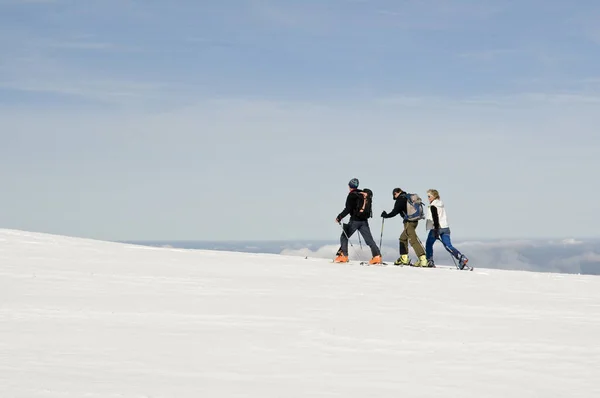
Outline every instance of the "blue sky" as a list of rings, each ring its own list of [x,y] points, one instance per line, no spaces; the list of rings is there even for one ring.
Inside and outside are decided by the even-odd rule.
[[[376,192],[373,230],[380,230],[379,212],[392,208],[391,190],[396,186],[425,195],[427,188],[437,188],[447,204],[453,235],[466,238],[560,238],[597,236],[594,217],[600,145],[600,4],[590,1],[350,1],[177,1],[134,1],[0,0],[0,174],[4,188],[0,226],[106,239],[336,239],[341,230],[332,221],[343,206],[349,178],[357,177]],[[400,234],[400,220],[389,220],[386,235]]]

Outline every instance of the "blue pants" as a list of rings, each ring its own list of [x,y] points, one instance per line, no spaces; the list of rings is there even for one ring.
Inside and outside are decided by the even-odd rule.
[[[447,249],[455,258],[459,260],[462,255],[457,249],[452,246],[449,228],[440,228],[439,231],[439,236],[442,242]],[[433,229],[429,231],[429,233],[426,242],[426,255],[427,259],[433,259],[433,246],[436,240],[435,234]]]

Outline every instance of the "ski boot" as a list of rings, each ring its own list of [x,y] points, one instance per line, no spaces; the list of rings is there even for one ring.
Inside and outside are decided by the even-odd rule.
[[[345,263],[349,262],[349,258],[343,254],[339,254],[335,259],[334,262],[337,263]]]
[[[460,255],[459,260],[459,269],[462,270],[467,266],[468,261],[469,261],[467,257],[463,255]]]
[[[427,262],[427,267],[432,268],[436,268],[435,264],[433,259],[429,259]]]
[[[374,265],[376,264],[381,265],[382,263],[382,259],[380,255],[376,256],[374,256],[369,262],[368,264],[370,265]]]
[[[412,265],[408,255],[401,255],[394,263],[394,265],[408,266]]]
[[[428,261],[425,255],[421,255],[418,260],[414,266],[421,267],[427,267],[428,265]]]

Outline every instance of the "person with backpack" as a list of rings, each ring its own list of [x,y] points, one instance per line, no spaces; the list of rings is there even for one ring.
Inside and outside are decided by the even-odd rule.
[[[341,246],[334,261],[340,263],[344,263],[349,261],[348,254],[348,246],[349,238],[357,231],[362,235],[366,244],[370,247],[372,254],[372,258],[368,264],[381,264],[382,262],[380,250],[374,240],[370,230],[368,220],[372,215],[372,191],[368,189],[358,190],[359,182],[358,178],[354,178],[349,181],[349,191],[344,208],[335,219],[336,223],[340,224],[342,219],[350,214],[350,221],[342,226],[343,230],[340,239]]]
[[[417,263],[413,266],[427,267],[428,263],[424,248],[417,235],[416,230],[419,220],[424,218],[423,205],[421,200],[418,195],[405,193],[401,188],[393,188],[393,196],[395,203],[392,212],[388,213],[384,210],[381,214],[381,218],[391,218],[399,214],[404,219],[403,223],[404,227],[399,239],[399,247],[400,257],[393,263],[396,265],[411,265],[408,253],[408,245],[409,241],[418,258]]]
[[[426,255],[429,266],[434,266],[433,253],[433,246],[436,240],[440,240],[448,252],[458,260],[460,270],[464,269],[469,259],[453,246],[451,242],[450,231],[444,203],[442,202],[438,191],[430,188],[427,192],[429,203],[426,219],[426,228],[429,232],[426,242]]]

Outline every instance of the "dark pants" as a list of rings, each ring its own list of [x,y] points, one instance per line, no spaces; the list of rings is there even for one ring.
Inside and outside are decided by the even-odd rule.
[[[441,228],[439,231],[439,236],[443,244],[447,249],[455,258],[460,260],[460,257],[463,255],[457,249],[452,246],[450,235],[450,228]],[[433,255],[433,246],[436,240],[434,230],[430,230],[426,243],[426,250],[428,259],[432,259]]]
[[[408,254],[408,245],[409,241],[415,252],[418,258],[426,253],[420,241],[417,236],[416,229],[418,225],[418,221],[405,221],[403,231],[399,238],[400,242],[399,246],[400,255]]]
[[[351,220],[348,224],[343,224],[344,234],[343,232],[340,238],[341,248],[341,252],[346,256],[348,256],[348,239],[357,231],[362,235],[366,244],[370,247],[373,257],[380,255],[380,251],[373,238],[369,226],[368,221]]]

